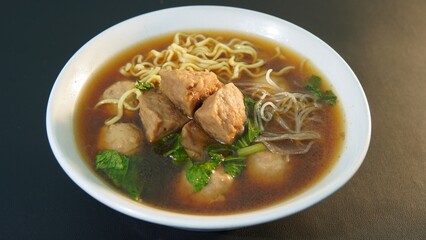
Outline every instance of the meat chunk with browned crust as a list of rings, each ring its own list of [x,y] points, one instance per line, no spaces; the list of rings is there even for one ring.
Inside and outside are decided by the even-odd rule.
[[[187,116],[186,116],[178,109],[174,105],[166,96],[157,92],[148,92],[143,94],[139,98],[139,107],[140,105],[139,115],[142,123],[144,127],[146,137],[149,142],[155,142],[163,137],[180,129],[181,129],[184,124],[190,120]]]
[[[161,82],[161,92],[165,95],[179,108],[187,115],[192,117],[195,111],[207,97],[216,92],[222,85],[217,78],[217,77],[213,72],[203,71],[195,72],[197,71],[173,70],[160,70]]]
[[[244,131],[244,124],[247,118],[246,113],[243,94],[241,92],[232,82],[225,85],[215,93],[206,99],[201,107],[195,112],[194,117],[195,119],[206,132],[211,136],[222,143],[229,144],[233,143],[236,137]]]
[[[206,147],[211,144],[217,142],[209,136],[196,122],[192,120],[186,124],[182,129],[182,144],[190,157],[195,160],[201,160],[204,153]]]

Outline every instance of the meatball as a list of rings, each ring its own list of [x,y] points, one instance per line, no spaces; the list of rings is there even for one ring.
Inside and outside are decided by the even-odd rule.
[[[135,82],[126,80],[127,81],[120,81],[116,82],[107,88],[103,93],[101,99],[118,99],[127,91],[131,89],[135,86]],[[129,104],[135,105],[137,104],[137,100],[135,96],[131,94],[126,100],[126,102],[131,103]]]
[[[247,160],[247,174],[251,181],[263,185],[267,185],[275,183],[281,181],[285,178],[289,176],[290,171],[289,171],[291,167],[289,163],[289,156],[280,154],[273,153],[267,150],[260,152],[250,155]]]
[[[178,196],[182,202],[190,201],[190,204],[206,204],[218,202],[222,202],[226,199],[226,194],[230,191],[233,185],[234,181],[233,177],[226,173],[224,171],[222,167],[219,167],[211,174],[209,182],[204,188],[197,192],[194,192],[193,187],[188,181],[184,172],[179,176],[177,189]]]
[[[141,151],[142,147],[143,140],[143,136],[140,130],[136,125],[129,123],[118,123],[111,125],[102,127],[98,136],[98,148],[104,150],[110,149],[111,150],[115,150],[123,154],[128,155],[133,155]]]
[[[116,82],[110,86],[105,90],[100,98],[100,102],[101,101],[108,99],[114,99],[118,100],[125,92],[133,88],[134,86],[134,82],[126,80],[127,81],[122,81]],[[101,107],[102,111],[108,114],[109,115],[116,115],[117,113],[117,105],[115,104],[102,104]],[[136,94],[131,94],[127,97],[125,102],[132,106],[136,106],[138,105],[138,101],[135,95]],[[125,111],[124,113],[125,115],[129,115],[133,113],[134,112]]]

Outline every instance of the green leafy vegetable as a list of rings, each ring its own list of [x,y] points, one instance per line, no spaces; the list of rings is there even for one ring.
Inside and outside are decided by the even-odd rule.
[[[206,186],[209,182],[210,176],[215,169],[221,164],[223,164],[225,172],[233,177],[235,177],[239,175],[245,167],[245,157],[236,156],[236,150],[234,146],[221,144],[210,144],[206,149],[207,155],[211,158],[204,162],[200,163],[196,163],[187,169],[186,174],[187,179],[193,186],[195,192],[199,191]]]
[[[320,84],[321,80],[320,77],[313,75],[312,75],[310,79],[309,79],[305,85],[305,88],[315,95],[319,98],[323,95],[322,94],[320,88]]]
[[[332,105],[336,103],[337,99],[337,96],[330,90],[328,90],[324,92],[322,92],[320,88],[321,82],[321,78],[317,76],[313,75],[312,75],[305,85],[305,88],[312,93],[319,99],[324,101]]]
[[[244,96],[244,101],[246,109],[248,119],[249,118],[253,118],[254,112],[254,107],[256,103],[257,102],[253,99],[247,96]]]
[[[248,120],[246,124],[246,129],[244,133],[233,145],[234,147],[239,148],[243,148],[248,146],[260,135],[261,131],[256,125],[254,121],[255,120],[249,119]]]
[[[128,157],[113,150],[106,150],[96,155],[96,169],[101,170],[106,174],[115,185],[121,185],[126,174],[127,174],[129,159]]]
[[[146,181],[145,177],[141,175],[140,170],[141,168],[146,167],[146,163],[144,166],[143,158],[141,157],[131,157],[129,161],[127,173],[122,182],[121,187],[127,191],[130,195],[133,198],[137,200],[140,196],[144,186],[145,186]]]
[[[221,155],[221,160],[223,160],[225,156],[234,155],[235,153],[235,147],[231,145],[228,145],[216,143],[214,144],[208,145],[206,149],[207,155],[213,158],[214,156]]]
[[[186,151],[181,143],[182,137],[179,133],[174,133],[164,137],[158,142],[154,148],[154,150],[158,153],[163,155],[163,156],[172,158],[176,163],[185,163],[190,161],[190,158]]]
[[[191,183],[194,188],[194,191],[197,192],[199,191],[206,186],[209,182],[209,180],[210,176],[215,168],[219,165],[220,161],[216,160],[210,160],[200,163],[196,163],[189,167],[186,172],[186,176],[187,180]]]
[[[245,132],[233,145],[217,144],[211,144],[205,149],[209,160],[201,163],[195,163],[186,170],[186,178],[193,186],[195,192],[199,191],[206,186],[209,182],[210,177],[213,171],[222,163],[225,172],[233,177],[239,176],[246,166],[245,159],[246,161],[246,156],[250,154],[250,152],[264,150],[265,148],[263,144],[255,144],[253,148],[248,149],[253,140],[259,136],[261,131],[254,121],[254,108],[256,101],[246,96],[244,99],[248,118],[249,119],[246,123]],[[240,155],[238,152],[242,149],[247,149],[242,151],[242,153],[247,155]],[[168,152],[168,153],[174,149],[174,148]]]
[[[129,157],[114,150],[106,150],[99,153],[96,157],[96,169],[101,171],[112,181],[114,185],[121,188],[129,193],[134,199],[138,199],[141,193],[143,186],[143,180],[139,174],[138,170],[142,163],[144,159],[133,157]]]
[[[246,106],[248,119],[246,123],[245,130],[244,134],[235,142],[234,142],[233,146],[237,148],[243,148],[248,146],[260,135],[261,131],[259,127],[257,125],[254,119],[254,107],[256,103],[256,101],[249,97],[245,96],[244,98],[245,106]]]
[[[334,94],[331,90],[328,90],[324,92],[322,96],[322,100],[324,100],[328,103],[332,105],[336,103],[337,99],[337,96],[335,95]]]
[[[172,149],[175,144],[176,140],[177,142],[178,135],[177,133],[173,133],[171,134],[166,136],[162,138],[155,144],[153,148],[156,153],[162,155],[171,149]]]
[[[245,159],[242,159],[238,160],[229,160],[224,162],[224,170],[225,172],[233,177],[236,177],[241,174],[241,173],[246,166],[246,162]]]
[[[252,145],[242,148],[238,149],[237,152],[238,156],[247,156],[255,153],[258,152],[262,151],[266,149],[265,145],[262,143],[258,143],[253,145]]]
[[[254,106],[256,102],[252,99],[246,96],[244,99],[248,117],[248,122],[247,120],[244,134],[232,145],[216,144],[211,144],[205,149],[210,159],[202,163],[194,163],[188,170],[187,168],[186,176],[188,180],[193,186],[195,191],[199,191],[208,184],[210,176],[215,169],[222,163],[225,172],[233,177],[239,176],[246,166],[245,160],[248,153],[261,149],[261,150],[265,149],[263,144],[256,144],[254,148],[248,149],[242,151],[245,155],[240,155],[238,152],[242,149],[248,148],[252,143],[259,135],[261,131],[254,122]]]
[[[138,79],[135,83],[135,87],[143,92],[145,92],[149,90],[154,88],[154,87],[151,83],[145,82],[143,82],[139,80]]]

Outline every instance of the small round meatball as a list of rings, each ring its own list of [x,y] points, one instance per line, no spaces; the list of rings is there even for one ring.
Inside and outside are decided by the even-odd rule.
[[[100,98],[100,100],[111,99],[117,99],[117,100],[127,91],[133,88],[135,84],[133,81],[126,80],[124,81],[120,81],[116,82],[110,86],[105,90]],[[114,104],[105,104],[101,106],[103,110],[112,115],[115,115],[117,111],[117,106]],[[127,97],[125,102],[132,106],[136,106],[138,105],[138,101],[135,95],[136,94],[131,94]]]
[[[143,136],[140,130],[136,125],[129,123],[118,123],[111,125],[102,127],[98,136],[98,148],[104,150],[108,149],[117,151],[123,154],[128,155],[133,155],[141,151],[143,140]]]
[[[122,94],[131,89],[135,86],[135,82],[126,80],[127,81],[120,81],[116,82],[107,88],[103,93],[101,98],[104,99],[119,99],[122,95]],[[137,100],[135,96],[132,95],[127,98],[127,102],[132,103],[132,102]]]
[[[224,171],[222,167],[219,167],[211,174],[209,182],[204,188],[197,192],[194,192],[193,187],[188,181],[186,177],[185,172],[179,175],[177,190],[178,195],[181,201],[186,202],[191,201],[191,204],[207,204],[217,202],[223,202],[226,198],[226,193],[230,191],[234,181],[233,177],[226,173]]]
[[[281,181],[288,176],[290,167],[289,160],[289,156],[287,155],[276,154],[267,150],[250,155],[247,160],[247,174],[250,179],[254,182],[263,185],[267,185],[275,183]]]

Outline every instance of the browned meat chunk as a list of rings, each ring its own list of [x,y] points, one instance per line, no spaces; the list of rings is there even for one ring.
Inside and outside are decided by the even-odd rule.
[[[242,133],[244,129],[244,124],[246,120],[246,114],[243,95],[239,89],[232,83],[230,83],[225,85],[214,94],[205,100],[203,104],[195,113],[195,119],[208,134],[217,140],[226,144],[230,144],[235,140],[236,136]]]
[[[139,97],[139,102],[140,108],[139,115],[145,130],[145,134],[149,142],[155,142],[161,138],[181,128],[189,119],[175,107],[171,101],[165,96],[159,93],[155,92],[148,92]]]
[[[214,73],[206,71],[204,72],[200,72],[177,70],[160,70],[161,82],[161,91],[179,108],[187,115],[192,117],[196,108],[200,106],[202,102],[209,96],[221,88],[221,84]]]
[[[189,121],[182,129],[182,144],[190,157],[195,160],[201,160],[205,149],[208,146],[216,141],[209,136],[208,136],[200,126],[194,121]]]

